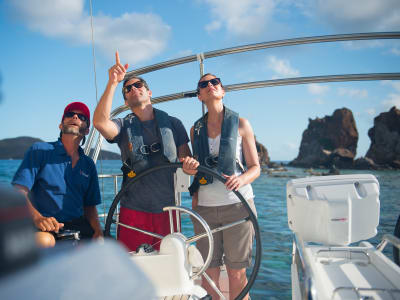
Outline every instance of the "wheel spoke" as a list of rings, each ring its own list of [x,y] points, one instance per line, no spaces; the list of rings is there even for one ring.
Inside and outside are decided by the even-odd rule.
[[[248,217],[245,218],[228,224],[212,229],[211,232],[213,234],[235,226],[241,224],[251,219]],[[186,243],[189,244],[199,240],[205,237],[207,237],[207,235],[206,233],[202,233],[191,237],[187,239]]]
[[[115,224],[116,224],[123,227],[140,232],[144,234],[151,235],[149,236],[155,237],[161,239],[164,237],[164,236],[151,232],[135,227],[127,225],[123,223],[119,222],[115,222]]]
[[[216,285],[214,281],[210,278],[206,272],[205,273],[204,271],[203,276],[214,290],[220,297],[220,299],[225,300],[227,299],[225,297]]]

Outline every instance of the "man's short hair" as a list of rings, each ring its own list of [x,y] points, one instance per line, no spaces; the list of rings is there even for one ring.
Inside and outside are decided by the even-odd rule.
[[[133,79],[138,79],[138,81],[142,82],[146,89],[149,90],[150,90],[148,85],[146,81],[141,77],[137,76],[132,76],[134,77],[130,77],[124,80],[122,88],[122,92],[124,100],[126,100],[125,94],[124,92],[124,88],[127,82]]]

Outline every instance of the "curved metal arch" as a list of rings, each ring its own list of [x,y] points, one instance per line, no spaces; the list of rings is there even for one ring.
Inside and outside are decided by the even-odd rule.
[[[198,60],[200,56],[205,59],[226,55],[270,48],[316,43],[331,42],[358,40],[385,39],[400,39],[400,32],[372,32],[370,33],[359,33],[347,34],[329,35],[308,37],[304,37],[266,42],[245,45],[206,52],[166,61],[141,68],[128,72],[125,77],[126,79],[132,77],[177,65],[193,62]]]
[[[195,61],[200,59],[200,64],[202,64],[204,59],[220,56],[269,48],[306,44],[328,42],[332,42],[356,40],[387,39],[400,39],[400,32],[377,32],[375,33],[361,33],[319,36],[287,39],[246,45],[207,52],[180,58],[163,62],[134,70],[126,74],[125,78],[128,78],[166,68]],[[288,85],[328,82],[360,81],[373,80],[400,80],[400,73],[371,73],[367,74],[354,74],[334,75],[305,77],[289,78],[251,82],[228,85],[224,85],[226,92],[248,89]],[[153,104],[197,96],[196,89],[190,91],[182,92],[156,97],[151,100]],[[86,155],[89,155],[96,131],[92,126],[84,151]],[[99,134],[95,148],[91,156],[96,163],[103,138]],[[124,104],[116,109],[111,114],[111,118],[129,109]]]
[[[400,80],[400,73],[368,73],[366,74],[352,74],[319,76],[301,77],[279,79],[250,82],[228,85],[224,85],[225,91],[227,92],[259,88],[289,85],[308,84],[312,83],[333,82],[362,81],[385,80]],[[198,96],[196,90],[188,91],[152,98],[151,102],[154,104]],[[103,139],[103,137],[99,134],[95,149],[92,155],[92,159],[96,162],[98,157]],[[109,117],[113,118],[123,112],[129,110],[129,106],[123,105],[114,110]],[[87,145],[84,149],[86,154],[86,149],[90,149],[94,134],[94,127],[92,127]]]

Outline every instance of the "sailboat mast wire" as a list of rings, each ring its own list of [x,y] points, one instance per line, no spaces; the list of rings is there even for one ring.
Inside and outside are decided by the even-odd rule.
[[[96,61],[95,52],[94,39],[93,20],[92,1],[93,0],[90,0],[90,17],[91,31],[91,35],[92,53],[93,60],[94,78],[95,87],[96,97],[96,103],[98,103],[98,90],[97,85],[96,66]]]
[[[96,106],[98,103],[98,91],[97,82],[96,61],[95,53],[94,38],[93,13],[92,4],[92,0],[89,0],[90,12],[90,16],[91,36],[92,53],[93,63],[94,77],[96,100]],[[85,145],[84,152],[86,155],[90,155],[90,151],[93,140],[95,136],[95,130],[94,126],[92,126],[87,141]]]
[[[96,64],[96,60],[95,51],[94,38],[93,17],[93,13],[92,0],[90,0],[90,16],[91,36],[92,53],[93,61],[94,81],[95,87],[95,91],[96,107],[98,103],[98,89],[97,85]],[[99,153],[100,157],[100,174],[103,174],[103,169],[101,156],[101,152]],[[104,180],[102,180],[102,194],[104,198]],[[90,150],[91,140],[89,144],[88,142],[89,147],[90,148],[86,150],[90,153]],[[103,201],[103,205],[104,205],[103,209],[105,212],[105,201]],[[93,131],[94,129],[94,125],[92,129]],[[92,138],[95,135],[91,135]]]

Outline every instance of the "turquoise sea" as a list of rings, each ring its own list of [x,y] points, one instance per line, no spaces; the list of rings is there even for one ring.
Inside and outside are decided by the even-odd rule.
[[[306,177],[305,169],[299,168],[292,168],[288,167],[286,172],[275,173],[280,177],[272,177],[264,173],[252,184],[256,196],[255,201],[258,213],[258,217],[261,233],[263,252],[262,262],[259,274],[251,292],[252,299],[291,299],[290,269],[292,245],[292,234],[287,225],[286,202],[286,182],[293,177]],[[377,236],[369,240],[374,246],[378,244],[384,234],[393,233],[395,224],[400,213],[400,171],[372,171],[344,170],[341,174],[367,173],[375,175],[378,179],[380,184],[380,200],[381,204],[380,219]],[[9,183],[20,163],[20,160],[0,160],[0,182]],[[104,193],[103,200],[106,210],[114,198],[114,187],[111,179],[100,180],[100,189]],[[97,161],[98,173],[111,173],[116,174],[120,173],[120,161]],[[189,194],[183,194],[183,206],[190,207]],[[392,259],[392,246],[387,246],[383,252]],[[326,172],[326,170],[313,170],[317,172]],[[98,209],[103,209],[103,203]]]

